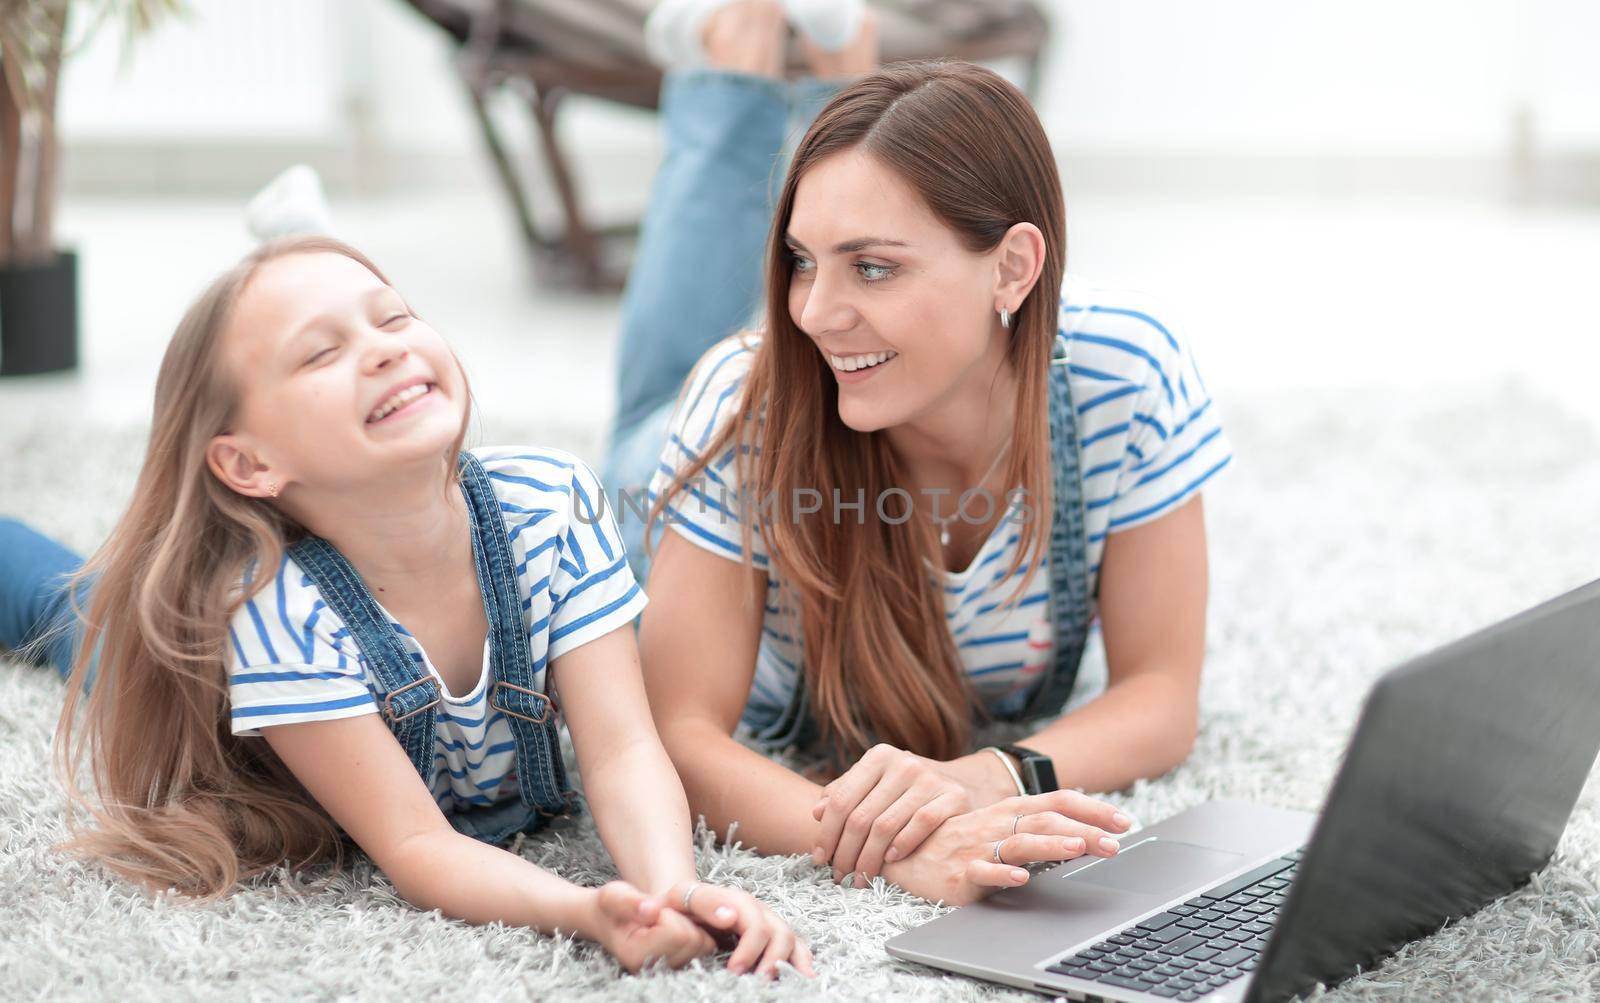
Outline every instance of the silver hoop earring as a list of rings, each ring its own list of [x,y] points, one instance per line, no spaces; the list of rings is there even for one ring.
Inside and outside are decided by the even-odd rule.
[[[1011,313],[1006,309],[1002,307],[999,311],[999,318],[1002,328],[1009,329],[1011,325]]]

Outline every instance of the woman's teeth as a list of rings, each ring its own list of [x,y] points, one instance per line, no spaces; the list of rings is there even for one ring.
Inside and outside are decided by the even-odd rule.
[[[837,369],[848,372],[873,367],[897,356],[898,352],[890,351],[844,357],[829,355],[830,363]]]
[[[366,419],[367,423],[377,422],[391,413],[430,392],[433,384],[417,384],[396,393],[371,412]]]

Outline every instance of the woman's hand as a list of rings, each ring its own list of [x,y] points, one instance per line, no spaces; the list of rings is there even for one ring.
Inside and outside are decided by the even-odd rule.
[[[647,895],[627,882],[613,881],[594,891],[585,915],[579,922],[579,933],[599,943],[630,973],[635,973],[655,960],[661,960],[674,970],[715,950],[714,940],[703,928],[689,918],[667,907],[661,897]]]
[[[913,855],[884,867],[884,877],[916,895],[956,906],[969,904],[999,888],[1024,885],[1030,877],[1023,864],[1071,860],[1086,853],[1101,857],[1114,857],[1120,847],[1113,834],[1125,831],[1131,823],[1111,805],[1075,791],[1058,791],[1024,797],[1013,797],[945,821]]]
[[[980,753],[947,763],[918,756],[884,743],[871,748],[854,766],[824,788],[823,797],[813,809],[813,817],[821,821],[821,832],[812,858],[818,864],[831,864],[837,881],[850,872],[863,882],[878,874],[885,863],[906,858],[946,820],[995,802],[1015,790],[992,753]]]
[[[737,975],[752,970],[770,979],[778,978],[778,963],[785,961],[806,977],[815,977],[811,954],[806,944],[793,933],[788,924],[757,899],[741,890],[699,882],[674,886],[667,894],[667,905],[713,931],[737,940],[737,945],[728,961],[728,969]],[[687,894],[689,901],[685,908],[684,899]]]

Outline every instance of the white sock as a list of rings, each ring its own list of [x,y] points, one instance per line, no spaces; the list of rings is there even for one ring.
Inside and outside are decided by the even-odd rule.
[[[859,35],[864,9],[864,0],[783,0],[789,22],[827,52],[839,52]]]
[[[660,0],[648,16],[645,25],[645,42],[648,55],[662,69],[689,69],[704,65],[706,58],[702,42],[702,33],[706,20],[715,9],[733,0]]]
[[[271,181],[251,200],[246,209],[246,224],[252,235],[262,242],[293,234],[332,234],[331,218],[318,176],[314,169],[304,164],[290,167]]]

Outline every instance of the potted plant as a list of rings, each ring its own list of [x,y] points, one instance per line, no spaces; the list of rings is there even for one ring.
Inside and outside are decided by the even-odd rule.
[[[0,0],[0,167],[0,375],[35,373],[74,368],[77,358],[76,255],[57,247],[54,239],[59,153],[56,119],[58,87],[64,56],[69,55],[69,13],[85,7],[90,30],[112,17],[124,20],[130,36],[150,26],[161,14],[177,9],[181,0]],[[73,46],[82,45],[88,30],[70,41]]]

